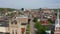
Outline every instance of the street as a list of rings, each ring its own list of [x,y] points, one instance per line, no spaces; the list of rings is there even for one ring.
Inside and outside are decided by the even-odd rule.
[[[34,28],[35,30],[34,25],[33,18],[31,18],[30,25],[30,34],[35,34]]]

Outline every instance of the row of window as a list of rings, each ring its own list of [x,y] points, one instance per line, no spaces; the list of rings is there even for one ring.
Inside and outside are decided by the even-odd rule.
[[[11,21],[11,24],[17,24],[17,21],[15,19],[12,23]],[[21,25],[26,25],[28,23],[21,23]]]
[[[16,34],[18,34],[17,30],[15,33]],[[14,31],[12,31],[12,34],[14,34]],[[24,32],[21,33],[24,34]]]

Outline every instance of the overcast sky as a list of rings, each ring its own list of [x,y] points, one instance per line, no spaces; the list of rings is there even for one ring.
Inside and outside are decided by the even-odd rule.
[[[43,8],[47,7],[48,8],[58,8],[56,7],[60,6],[60,0],[0,0],[0,7],[2,7],[7,8],[5,7],[10,8],[19,8],[17,9],[24,8],[41,8],[39,7]]]

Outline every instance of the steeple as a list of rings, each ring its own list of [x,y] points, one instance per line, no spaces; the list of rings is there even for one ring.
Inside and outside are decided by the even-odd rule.
[[[59,22],[59,9],[57,15],[58,24],[60,25]]]
[[[55,22],[55,30],[56,28],[56,27],[60,27],[59,18],[59,9],[57,13],[57,18]]]
[[[60,34],[60,24],[59,19],[60,21],[59,16],[59,9],[57,13],[57,18],[55,22],[55,29],[54,34]]]

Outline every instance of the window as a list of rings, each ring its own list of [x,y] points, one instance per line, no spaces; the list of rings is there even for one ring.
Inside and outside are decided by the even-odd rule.
[[[12,23],[11,21],[11,24],[17,24],[17,21],[15,19]]]
[[[23,31],[22,34],[24,34]]]
[[[18,21],[14,20],[14,23],[17,24],[17,22]]]
[[[25,28],[21,28],[21,30],[22,34],[24,34],[25,30]]]
[[[17,34],[17,30],[16,33]]]
[[[11,34],[9,33],[4,33],[7,34]]]
[[[21,23],[21,25],[26,25],[28,23]]]
[[[10,23],[13,24],[13,22]]]

